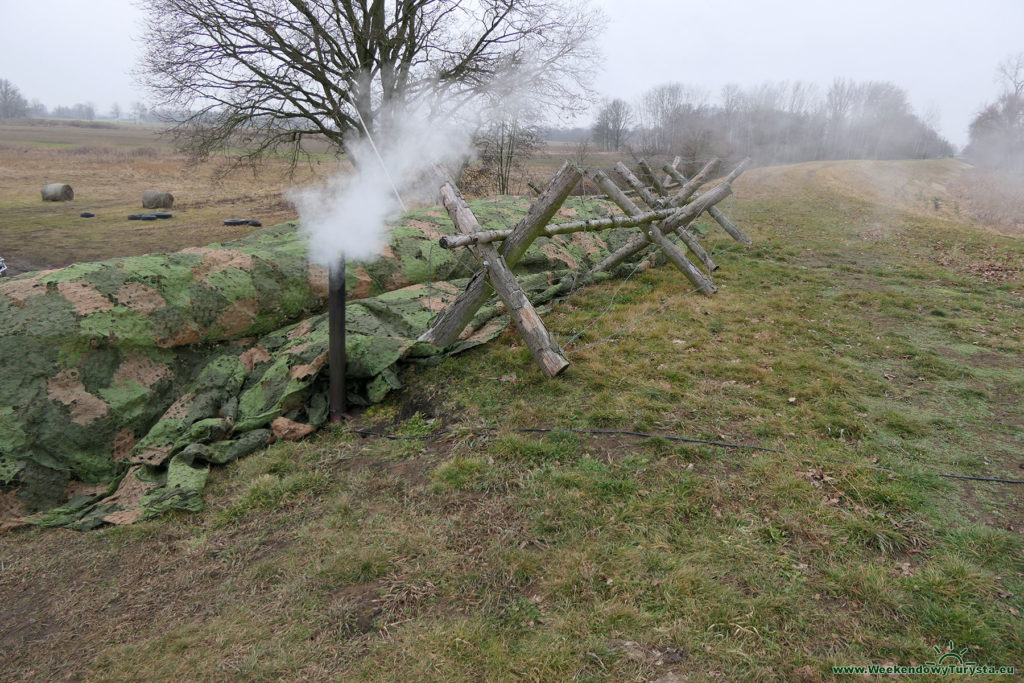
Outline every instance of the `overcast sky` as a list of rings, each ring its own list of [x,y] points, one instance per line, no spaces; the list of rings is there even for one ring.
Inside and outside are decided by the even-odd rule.
[[[1024,0],[627,0],[595,0],[609,16],[608,27],[603,39],[605,64],[596,86],[606,96],[633,100],[647,88],[673,80],[710,89],[714,102],[722,86],[733,82],[745,87],[766,81],[803,80],[826,86],[834,77],[891,81],[907,90],[918,115],[937,110],[939,131],[956,145],[965,144],[970,117],[999,93],[994,77],[997,64],[1009,55],[1024,51]],[[130,74],[140,51],[139,14],[130,0],[0,0],[0,77],[13,81],[28,100],[37,99],[49,107],[90,101],[104,114],[116,100],[124,109],[146,95],[134,86]]]

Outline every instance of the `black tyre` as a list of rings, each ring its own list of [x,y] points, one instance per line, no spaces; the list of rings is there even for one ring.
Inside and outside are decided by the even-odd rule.
[[[95,217],[95,214],[91,212],[81,212],[79,217],[86,218],[90,218]]]
[[[246,219],[229,219],[223,221],[223,225],[230,226],[247,225],[249,221]]]
[[[167,219],[172,218],[173,214],[169,212],[157,212],[153,214],[156,218],[161,219]]]
[[[260,221],[256,220],[250,220],[249,219],[248,224],[253,227],[262,227],[262,223]]]
[[[144,214],[139,216],[139,220],[148,221],[152,221],[157,220],[157,216],[153,214]]]
[[[133,214],[128,216],[128,220],[139,220],[141,219],[141,215],[137,214]]]

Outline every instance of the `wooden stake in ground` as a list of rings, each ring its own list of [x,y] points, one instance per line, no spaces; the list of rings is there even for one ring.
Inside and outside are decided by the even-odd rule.
[[[558,210],[582,176],[582,171],[576,166],[567,162],[555,175],[542,195],[536,199],[525,217],[516,224],[502,245],[501,254],[509,268],[514,267],[532,243],[542,232],[546,225]],[[431,327],[418,339],[442,347],[449,346],[456,341],[480,308],[493,294],[494,290],[484,277],[474,277],[453,303],[443,311]]]
[[[541,369],[549,377],[554,377],[565,369],[569,364],[546,328],[509,268],[505,260],[491,244],[482,244],[469,247],[486,268],[490,283],[504,302],[511,317]],[[464,234],[472,234],[480,231],[480,224],[458,191],[449,180],[441,188],[442,203],[458,230]]]

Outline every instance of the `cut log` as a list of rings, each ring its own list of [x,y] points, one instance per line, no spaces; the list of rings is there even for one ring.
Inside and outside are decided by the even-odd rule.
[[[501,254],[510,265],[515,265],[559,209],[583,175],[582,171],[578,166],[566,162],[552,179],[545,191],[531,206],[526,215],[513,227],[511,236],[503,242]]]
[[[663,208],[663,204],[626,166],[621,162],[617,162],[615,169],[646,204],[653,209]]]
[[[627,260],[651,246],[651,242],[643,232],[631,238],[627,243],[595,265],[587,275],[588,279],[595,274],[610,271]]]
[[[704,211],[721,201],[731,194],[731,187],[725,183],[721,183],[708,192],[701,195],[688,204],[682,207],[662,224],[662,230],[666,232],[674,231],[679,227],[686,227]]]
[[[714,206],[709,208],[708,212],[721,227],[731,236],[736,240],[745,244],[751,244],[751,240],[737,227],[729,220],[721,210]]]
[[[656,225],[652,225],[647,233],[655,244],[659,246],[673,264],[678,267],[702,294],[713,295],[717,290],[711,280],[703,275],[697,267],[687,259],[684,253],[662,233],[661,229]]]
[[[509,268],[514,267],[531,244],[558,210],[582,176],[581,169],[567,162],[552,179],[545,191],[533,204],[525,217],[514,226],[502,246],[501,253]],[[434,324],[418,339],[444,348],[455,342],[480,308],[493,295],[493,289],[484,278],[474,277],[453,303],[442,312]]]
[[[491,244],[481,244],[470,247],[482,261],[486,269],[490,283],[504,302],[511,317],[541,369],[549,377],[554,377],[568,367],[568,363],[514,276],[505,260]],[[446,182],[441,189],[442,203],[458,230],[464,234],[472,234],[480,231],[480,225],[461,195],[451,182]]]
[[[668,193],[664,186],[655,174],[646,160],[641,159],[637,163],[642,172],[646,175],[655,191],[660,197],[664,197],[668,195]]]
[[[669,174],[666,174],[662,181],[663,184],[666,188],[670,188],[675,181],[673,177]],[[677,170],[682,160],[680,156],[675,156],[671,164],[669,165],[672,170]]]
[[[696,192],[699,188],[714,171],[721,161],[716,157],[709,161],[693,179],[687,181],[685,177],[673,168],[666,165],[663,169],[673,177],[676,181],[680,183],[681,187],[672,198],[669,204],[671,206],[680,206]]]
[[[41,191],[42,201],[53,201],[57,202],[70,201],[74,199],[74,192],[70,185],[62,183],[52,183],[44,186]]]
[[[688,229],[679,226],[675,231],[687,247],[704,265],[709,275],[713,272],[718,269],[718,267],[707,252],[700,243],[695,235]]]
[[[727,195],[729,191],[723,190],[712,198],[712,203],[706,204],[702,203],[694,207],[675,212],[670,219],[674,220],[669,229],[677,230],[687,245],[705,265],[710,273],[717,268],[710,256],[685,228],[706,208]],[[685,256],[680,249],[666,239],[656,223],[649,231],[662,236],[663,240],[653,240],[659,246],[665,251],[665,244],[671,245],[672,253],[666,252],[672,262],[706,294],[714,293],[714,287]],[[611,254],[596,265],[591,271],[591,275],[600,272],[607,272],[646,249],[653,242],[650,234],[646,236],[641,234],[633,238],[625,245]],[[640,215],[639,208],[624,196],[614,182],[604,174],[599,172],[595,177],[595,182],[627,213],[638,219]],[[694,282],[694,272],[701,278]]]
[[[662,219],[667,218],[675,213],[676,209],[663,209],[642,213],[635,216],[617,216],[560,223],[548,225],[540,235],[548,237],[579,232],[589,232],[620,228],[638,227]],[[510,235],[511,229],[479,232],[473,235],[462,235],[444,236],[439,239],[439,246],[445,249],[449,249],[504,240]]]
[[[143,208],[152,209],[169,209],[173,208],[174,198],[170,192],[165,192],[153,190],[145,190],[142,196],[142,204]]]
[[[715,206],[710,206],[708,210],[709,215],[731,236],[736,240],[742,243],[749,244],[751,243],[750,239],[737,227]],[[730,184],[742,174],[752,160],[747,156],[719,185]],[[686,181],[686,178],[666,167],[663,169],[673,174],[673,177],[684,184],[691,183],[697,180],[696,176],[693,181]]]
[[[627,216],[637,216],[644,212],[631,200],[613,180],[602,171],[598,171],[594,176],[594,182],[607,194],[608,198],[618,206]]]

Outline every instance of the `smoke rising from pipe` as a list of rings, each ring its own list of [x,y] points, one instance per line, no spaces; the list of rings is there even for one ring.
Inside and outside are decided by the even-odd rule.
[[[383,133],[378,134],[374,141],[382,158],[378,158],[369,141],[364,139],[354,144],[348,151],[357,170],[356,174],[339,174],[329,179],[324,185],[291,192],[290,199],[296,204],[301,220],[300,231],[308,236],[310,261],[322,265],[330,265],[343,256],[348,260],[370,260],[377,257],[386,243],[385,224],[402,210],[396,192],[406,201],[433,195],[438,185],[432,171],[435,165],[451,167],[472,155],[470,128],[466,126],[430,117],[425,106],[394,112]]]

